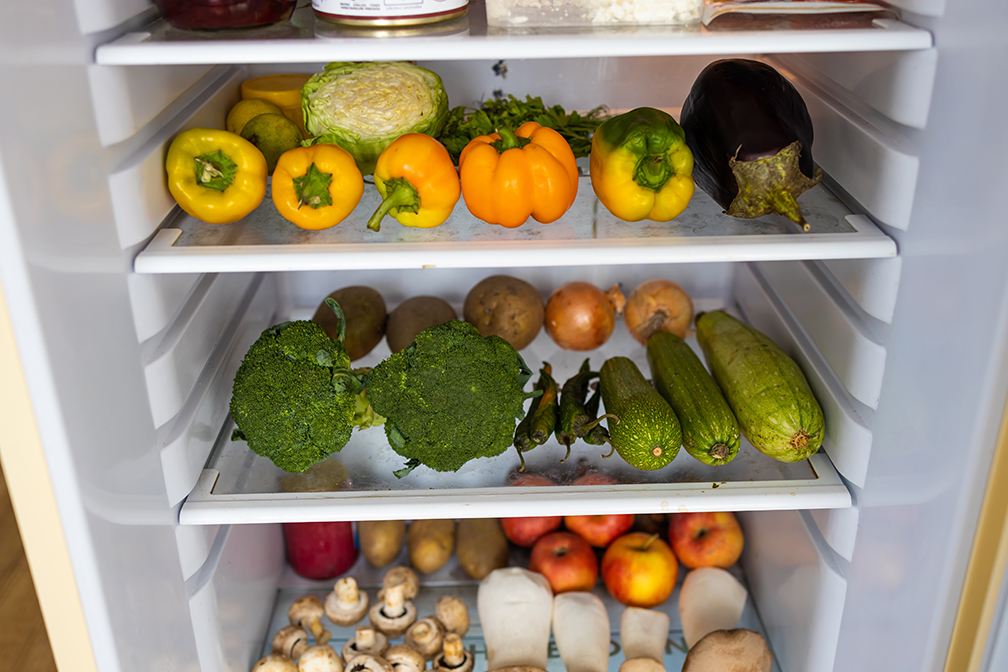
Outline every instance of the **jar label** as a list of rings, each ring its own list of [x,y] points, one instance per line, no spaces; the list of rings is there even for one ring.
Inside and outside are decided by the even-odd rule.
[[[468,6],[468,0],[312,0],[313,9],[319,13],[334,17],[345,18],[400,18],[441,14],[456,11]]]

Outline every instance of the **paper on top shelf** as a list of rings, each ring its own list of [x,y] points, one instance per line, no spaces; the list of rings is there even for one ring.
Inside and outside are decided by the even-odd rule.
[[[861,0],[833,0],[829,1],[815,0],[706,0],[701,18],[703,25],[709,25],[714,18],[729,13],[762,14],[817,14],[892,11],[887,7],[878,3]]]

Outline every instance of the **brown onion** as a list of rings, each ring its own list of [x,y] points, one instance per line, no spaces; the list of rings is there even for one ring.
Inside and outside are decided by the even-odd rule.
[[[684,339],[693,316],[693,304],[687,293],[678,285],[672,281],[661,279],[653,279],[640,284],[629,296],[624,311],[624,317],[628,330],[637,341],[646,345],[648,338],[657,331],[667,331]]]
[[[553,340],[562,348],[579,351],[591,350],[599,347],[607,341],[613,330],[617,310],[614,306],[614,302],[619,304],[623,296],[615,286],[608,295],[593,284],[579,281],[574,281],[565,284],[553,292],[547,302],[545,313],[545,328]]]

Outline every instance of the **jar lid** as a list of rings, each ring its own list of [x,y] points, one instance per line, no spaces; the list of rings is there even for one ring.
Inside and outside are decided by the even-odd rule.
[[[301,89],[310,76],[302,74],[278,74],[276,75],[269,75],[247,80],[241,84],[241,95],[243,99],[252,98],[266,99],[282,108],[293,107],[301,108]]]

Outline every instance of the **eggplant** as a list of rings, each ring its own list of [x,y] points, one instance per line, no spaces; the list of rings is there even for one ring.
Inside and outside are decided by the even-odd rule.
[[[741,59],[726,59],[711,63],[697,77],[682,107],[680,123],[686,134],[686,141],[694,157],[694,178],[697,184],[732,216],[749,219],[774,212],[786,216],[806,230],[810,229],[796,200],[799,195],[819,183],[823,171],[815,167],[812,156],[813,126],[805,102],[793,85],[772,67],[756,61]]]

